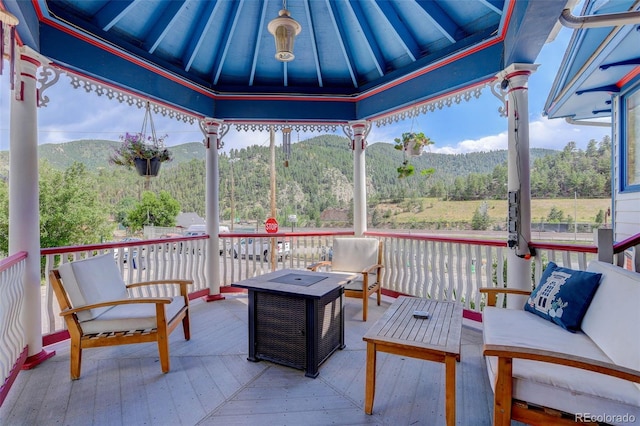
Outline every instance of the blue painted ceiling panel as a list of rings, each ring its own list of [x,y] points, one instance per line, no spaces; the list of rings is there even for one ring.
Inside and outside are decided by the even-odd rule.
[[[513,55],[533,62],[567,0],[286,0],[286,8],[303,29],[295,41],[295,60],[285,65],[274,58],[276,44],[266,27],[283,6],[282,0],[179,0],[174,1],[124,0],[1,0],[19,15],[39,13],[40,25],[51,38],[42,49],[39,30],[27,25],[17,27],[22,40],[47,57],[78,72],[89,74],[153,97],[165,92],[159,85],[168,80],[193,91],[196,102],[177,105],[200,114],[209,114],[212,109],[239,112],[241,108],[215,109],[216,100],[233,95],[252,95],[251,99],[237,100],[233,105],[252,102],[262,97],[294,98],[324,96],[350,99],[349,107],[328,109],[318,119],[333,119],[336,111],[359,111],[358,103],[370,97],[369,91],[376,91],[376,102],[369,102],[368,116],[393,108],[393,100],[424,100],[435,93],[434,87],[459,86],[459,75],[446,71],[450,63],[463,59],[474,49],[488,49],[495,57],[490,61],[478,62],[463,73],[468,82],[485,79],[505,66],[505,46],[523,55]],[[121,77],[110,67],[125,58],[132,62],[125,75]],[[58,42],[69,37],[78,39],[73,52]],[[269,110],[261,112],[265,117],[278,115],[269,100]],[[419,78],[420,85],[403,84],[403,80]],[[518,31],[523,21],[534,22],[522,31]],[[441,61],[447,64],[430,78],[431,70],[440,68]],[[211,103],[203,109],[203,96]],[[135,69],[146,70],[136,78]],[[508,25],[509,29],[501,32],[501,25]]]

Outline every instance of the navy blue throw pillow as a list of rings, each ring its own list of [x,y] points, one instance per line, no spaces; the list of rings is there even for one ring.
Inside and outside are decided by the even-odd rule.
[[[581,322],[598,287],[602,274],[583,271],[579,271],[557,266],[554,262],[550,262],[543,273],[540,282],[530,296],[525,304],[524,309],[552,322],[571,332],[579,331]]]

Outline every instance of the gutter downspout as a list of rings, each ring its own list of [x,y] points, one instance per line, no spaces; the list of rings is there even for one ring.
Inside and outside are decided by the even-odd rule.
[[[565,120],[568,123],[574,125],[594,126],[599,127],[607,127],[611,128],[612,124],[611,122],[607,122],[589,121],[576,120],[570,117],[566,117]]]
[[[559,21],[563,26],[574,29],[593,28],[611,26],[617,26],[631,24],[631,25],[640,23],[640,11],[632,11],[599,15],[577,16],[573,15],[570,9],[564,9],[559,17]],[[640,2],[638,2],[632,7],[636,7]]]

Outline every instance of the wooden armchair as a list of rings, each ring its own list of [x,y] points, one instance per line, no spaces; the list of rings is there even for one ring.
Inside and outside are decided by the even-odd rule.
[[[157,341],[162,372],[166,373],[170,370],[168,336],[182,322],[185,340],[190,340],[189,313],[187,286],[193,282],[189,280],[174,280],[152,281],[125,285],[114,259],[109,254],[63,264],[56,270],[50,271],[50,279],[70,335],[71,343],[70,375],[72,380],[80,379],[82,350],[88,348]],[[131,297],[128,290],[135,287],[154,286],[160,284],[176,285],[180,287],[180,296],[172,297]]]
[[[349,297],[354,297],[362,299],[363,305],[363,321],[367,321],[368,301],[371,294],[377,293],[377,305],[381,304],[381,290],[380,279],[382,266],[382,242],[372,238],[334,238],[332,261],[323,261],[310,265],[307,269],[315,271],[322,267],[329,267],[331,272],[355,276],[344,287],[344,296]]]

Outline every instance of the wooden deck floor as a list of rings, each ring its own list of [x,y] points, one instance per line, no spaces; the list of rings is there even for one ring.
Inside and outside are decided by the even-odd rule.
[[[345,334],[346,348],[333,354],[320,368],[320,375],[315,380],[305,377],[304,372],[264,361],[255,363],[247,361],[247,297],[231,295],[225,300],[212,303],[194,301],[192,308],[192,340],[185,342],[180,328],[171,335],[171,373],[161,374],[155,343],[84,350],[81,377],[77,382],[69,379],[69,342],[55,344],[56,356],[34,369],[20,373],[0,411],[1,425],[311,425],[444,425],[444,364],[378,353],[378,373],[373,416],[363,412],[366,347],[361,338],[391,303],[386,298],[380,308],[372,302],[367,323],[361,321],[361,303],[353,299],[345,299],[346,329]],[[487,425],[491,423],[492,395],[481,353],[482,332],[464,325],[461,358],[457,371],[457,423],[461,425]]]

